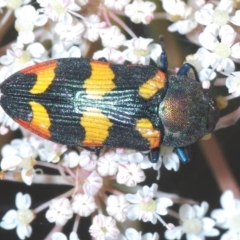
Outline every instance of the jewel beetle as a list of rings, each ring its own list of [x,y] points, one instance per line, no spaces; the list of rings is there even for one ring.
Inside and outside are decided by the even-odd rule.
[[[218,120],[218,110],[215,102],[209,95],[207,91],[202,89],[195,70],[191,65],[186,63],[181,67],[176,75],[167,75],[168,64],[166,54],[163,48],[159,62],[159,67],[148,65],[124,65],[108,63],[105,59],[91,60],[84,58],[66,58],[47,61],[26,68],[12,75],[0,85],[1,93],[0,104],[9,116],[22,126],[40,136],[51,141],[69,146],[78,146],[88,149],[100,149],[104,146],[126,148],[142,151],[150,151],[150,160],[154,162],[158,161],[161,144],[174,147],[181,160],[185,162],[189,160],[188,146],[206,134],[213,130]],[[195,73],[196,80],[188,77],[191,68]]]

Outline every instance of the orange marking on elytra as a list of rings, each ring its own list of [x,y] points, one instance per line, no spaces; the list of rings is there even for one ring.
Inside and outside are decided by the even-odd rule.
[[[136,126],[136,130],[139,131],[143,138],[147,139],[150,145],[150,149],[157,148],[155,147],[159,147],[160,143],[160,131],[159,131],[155,129],[154,128],[150,120],[146,118],[142,118],[142,119],[137,120]]]
[[[52,61],[43,62],[27,68],[20,71],[21,73],[28,74],[36,74],[37,78],[37,80],[30,91],[30,93],[35,94],[39,94],[45,92],[46,90],[51,84],[55,76],[55,69],[57,66],[57,62],[56,60],[52,60]]]
[[[25,128],[44,138],[49,139],[51,136],[51,132],[50,134],[49,128],[51,124],[48,113],[44,106],[36,102],[33,101],[29,102],[29,103],[31,107],[33,116],[31,121],[30,122],[22,120],[23,119],[15,119],[15,121]]]
[[[95,108],[88,108],[81,118],[80,117],[80,122],[81,126],[83,126],[85,130],[85,137],[82,143],[86,146],[102,146],[103,143],[107,138],[109,134],[109,128],[114,124],[110,122],[110,121],[107,116],[106,116],[99,110]]]
[[[82,86],[86,89],[87,97],[93,99],[100,98],[105,94],[109,92],[115,88],[116,87],[113,81],[115,75],[111,68],[109,63],[102,62],[98,61],[92,61],[91,63],[90,61],[91,71],[91,75],[88,79],[87,78]]]
[[[163,72],[159,70],[155,76],[153,78],[149,79],[145,82],[139,87],[139,93],[143,98],[148,99],[149,99],[157,93],[160,89],[164,88],[164,87],[166,83],[166,74]]]

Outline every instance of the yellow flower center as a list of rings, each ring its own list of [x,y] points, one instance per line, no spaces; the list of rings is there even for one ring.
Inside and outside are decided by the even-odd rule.
[[[182,227],[184,232],[187,234],[199,234],[202,230],[202,221],[201,223],[200,219],[196,218],[191,218],[193,219],[188,219],[185,221],[184,222]]]
[[[217,43],[215,47],[214,51],[219,57],[224,58],[228,58],[230,56],[231,52],[231,50],[229,46],[224,43]]]
[[[19,65],[23,64],[28,63],[26,62],[30,61],[31,58],[29,53],[27,51],[23,51],[22,55],[20,56],[22,57],[16,58],[15,59],[15,64],[21,64]]]
[[[53,0],[51,3],[51,8],[58,14],[63,14],[67,12],[67,8],[62,5],[60,1],[57,0]]]
[[[151,212],[155,211],[156,207],[156,203],[155,200],[151,199],[147,200],[145,199],[144,201],[139,204],[140,209],[143,211],[147,212]]]
[[[212,22],[220,26],[226,25],[229,20],[229,15],[227,11],[217,10],[216,10],[213,15],[212,18]]]
[[[14,10],[18,8],[22,5],[22,0],[7,0],[6,3],[7,8]]]
[[[29,225],[33,220],[35,216],[34,215],[33,211],[32,211],[28,209],[20,209],[22,210],[18,210],[17,213],[17,218],[20,223],[25,225]]]
[[[133,51],[135,55],[140,56],[145,56],[149,55],[150,50],[148,48],[146,49],[134,49]]]

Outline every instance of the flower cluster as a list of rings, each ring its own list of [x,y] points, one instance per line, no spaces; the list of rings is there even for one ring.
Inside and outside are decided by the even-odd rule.
[[[17,234],[21,240],[32,236],[31,222],[44,210],[47,222],[54,224],[52,231],[45,238],[49,240],[66,239],[79,240],[80,218],[91,217],[92,222],[88,230],[90,236],[94,239],[118,239],[122,240],[145,239],[159,239],[159,233],[143,233],[128,227],[128,220],[163,224],[166,228],[165,239],[181,239],[184,234],[188,240],[203,240],[207,237],[220,236],[219,228],[228,230],[221,236],[221,240],[238,238],[240,226],[239,200],[235,199],[230,191],[225,192],[221,198],[222,209],[212,211],[211,218],[205,216],[208,210],[208,205],[205,201],[199,206],[185,199],[180,199],[186,203],[180,206],[178,214],[169,209],[178,199],[173,195],[160,192],[156,183],[141,186],[146,179],[145,169],[150,169],[156,173],[156,179],[159,180],[162,165],[168,170],[178,171],[180,163],[179,158],[172,147],[161,146],[161,153],[157,163],[150,163],[147,154],[133,150],[104,148],[99,154],[80,148],[70,149],[66,146],[44,140],[26,131],[10,118],[0,106],[0,134],[4,135],[11,130],[19,129],[23,138],[13,140],[1,148],[1,178],[8,181],[23,182],[27,185],[42,184],[66,185],[71,189],[30,210],[31,198],[29,194],[16,193],[16,210],[10,210],[1,218],[0,227],[8,230],[16,228]],[[163,50],[160,44],[154,43],[154,39],[136,35],[130,26],[132,23],[146,25],[157,19],[157,5],[154,1],[138,0],[37,0],[37,8],[27,0],[0,0],[0,9],[4,16],[1,20],[2,25],[14,16],[13,24],[17,33],[16,39],[5,47],[5,52],[0,58],[0,84],[12,74],[26,67],[54,58],[88,57],[93,48],[94,42],[98,42],[102,47],[91,54],[92,59],[103,59],[112,63],[121,64],[126,63],[148,65],[152,61],[159,65],[159,58]],[[168,31],[187,35],[190,40],[200,45],[198,52],[186,57],[186,61],[195,67],[204,88],[209,88],[213,79],[222,74],[224,78],[215,82],[227,87],[230,94],[226,99],[234,98],[240,96],[240,72],[235,71],[235,61],[240,59],[240,45],[238,33],[235,28],[240,26],[240,12],[232,0],[223,0],[219,2],[199,1],[189,1],[189,4],[181,0],[161,0],[168,19],[174,23],[169,26]],[[177,216],[180,225],[176,227],[171,223],[167,223],[161,218],[167,214]],[[74,223],[71,233],[67,236],[61,231],[72,218]],[[43,171],[47,169],[55,170],[58,174],[48,175]],[[122,16],[127,20],[129,24],[124,23]]]

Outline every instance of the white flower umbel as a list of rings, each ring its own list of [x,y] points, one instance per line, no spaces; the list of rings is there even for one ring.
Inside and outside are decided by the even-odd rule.
[[[179,210],[179,217],[181,222],[181,226],[178,226],[171,230],[166,230],[165,234],[165,238],[171,240],[177,239],[180,240],[183,234],[186,234],[186,239],[189,240],[205,240],[205,237],[214,237],[219,235],[219,231],[218,230],[214,228],[215,222],[214,220],[208,217],[204,217],[208,209],[208,205],[205,201],[199,206],[197,205],[191,206],[187,204],[182,205]]]
[[[18,210],[9,210],[3,217],[1,222],[0,223],[0,227],[5,228],[3,229],[10,230],[16,228],[17,234],[20,239],[25,239],[26,237],[30,237],[32,232],[32,228],[29,224],[32,222],[35,216],[32,210],[29,209],[29,208],[31,204],[31,199],[30,195],[27,194],[23,195],[23,194],[19,192],[16,196],[15,204],[16,204]]]
[[[133,2],[125,7],[125,13],[131,20],[133,22],[139,24],[137,23],[149,24],[154,18],[153,12],[155,11],[156,7],[155,3],[154,3],[151,1],[134,0]]]
[[[92,221],[92,225],[90,226],[89,231],[92,237],[96,239],[108,239],[108,240],[112,239],[116,239],[119,234],[119,231],[116,225],[116,221],[111,217],[104,216],[103,214],[99,214],[94,217]]]
[[[167,227],[167,225],[162,219],[159,215],[166,215],[167,213],[167,207],[171,206],[173,203],[169,198],[161,197],[160,197],[156,199],[153,198],[156,198],[157,188],[157,184],[152,184],[151,189],[147,186],[145,186],[135,194],[126,194],[126,199],[130,204],[127,214],[127,217],[131,220],[141,220],[145,222],[149,221],[156,225],[157,220],[158,220]]]
[[[168,15],[169,20],[175,22],[169,26],[168,29],[171,33],[177,31],[181,34],[186,34],[190,32],[197,27],[197,23],[194,17],[194,12],[193,8],[187,5],[184,1],[178,0],[162,0],[164,10],[168,13],[169,17]]]
[[[61,198],[57,199],[53,199],[50,204],[48,209],[45,215],[47,219],[49,222],[53,222],[57,225],[61,226],[65,225],[68,220],[72,218],[73,214],[73,210],[72,210],[70,202],[68,198]]]
[[[129,48],[123,51],[124,58],[134,64],[142,64],[146,65],[149,64],[151,58],[152,59],[156,62],[157,62],[162,50],[161,46],[158,44],[151,43],[154,39],[138,37],[140,38],[134,38],[125,42],[123,45]]]
[[[8,7],[6,8],[13,10],[14,10],[20,7],[22,5],[27,4],[32,0],[13,0],[15,1],[9,0],[0,0],[0,8]]]
[[[125,195],[110,195],[107,200],[107,208],[106,206],[107,213],[118,221],[120,222],[124,222],[126,219],[127,211],[129,204],[126,200],[125,197]]]
[[[234,71],[235,66],[233,62],[230,58],[231,57],[240,59],[240,43],[238,42],[234,44],[233,45],[236,35],[236,33],[232,27],[228,25],[225,25],[219,28],[217,25],[213,24],[207,26],[204,30],[199,36],[199,41],[202,45],[202,46],[211,51],[212,51],[210,55],[209,56],[209,60],[211,63],[212,68],[217,70],[218,71],[223,71],[227,73]]]
[[[240,201],[239,199],[235,199],[233,193],[229,190],[230,191],[225,191],[222,195],[220,199],[220,204],[221,202],[222,209],[216,209],[211,212],[211,217],[215,219],[216,221],[216,225],[221,228],[227,230],[221,237],[220,239],[222,240],[239,239],[240,233]]]
[[[139,232],[132,228],[128,228],[125,232],[125,236],[121,235],[118,237],[118,240],[158,240],[160,239],[158,233],[153,233],[155,234],[149,233],[147,233],[143,235],[141,234],[143,233]]]

